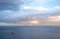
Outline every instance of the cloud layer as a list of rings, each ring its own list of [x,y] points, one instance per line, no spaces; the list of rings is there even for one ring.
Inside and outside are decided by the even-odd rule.
[[[0,10],[18,10],[20,5],[21,5],[22,1],[18,0],[0,0]]]
[[[35,14],[42,14],[47,13],[51,13],[51,14],[60,12],[60,6],[55,6],[57,7],[50,8],[38,7],[34,7],[24,6],[21,12],[21,10],[16,11],[8,10],[6,10],[0,11],[0,21],[3,22],[12,22],[14,20],[15,21],[19,20],[20,17],[25,17],[26,15]]]
[[[55,6],[51,8],[40,7],[36,7],[24,6],[24,8],[27,12],[28,11],[39,13],[37,12],[42,13],[51,13],[60,12],[60,6]]]
[[[50,15],[48,17],[45,17],[45,15],[42,16],[44,17],[44,20],[48,20],[48,21],[51,21],[52,20],[53,21],[55,19],[57,20],[60,19],[60,17],[57,17],[57,16],[59,16],[60,14],[59,15],[56,15],[57,13],[60,13],[60,6],[58,5],[58,3],[60,4],[58,1],[58,0],[0,0],[0,22],[7,22],[7,23],[16,23],[16,22],[21,21],[23,22],[24,20],[29,20],[27,18],[24,17],[28,15],[28,16],[32,14],[36,14],[37,15],[37,14],[46,14],[46,15],[55,13],[54,16],[50,16]],[[55,3],[57,3],[56,5]],[[49,6],[47,6],[48,4]],[[53,17],[53,18],[50,18]],[[48,23],[48,22],[45,22]],[[4,24],[4,23],[1,23]],[[47,8],[46,7],[47,6]],[[58,2],[58,3],[57,2]],[[44,5],[44,6],[43,6]],[[46,6],[45,6],[46,5]],[[50,7],[49,7],[50,6]],[[53,7],[52,6],[53,6]],[[57,18],[56,17],[57,17]]]

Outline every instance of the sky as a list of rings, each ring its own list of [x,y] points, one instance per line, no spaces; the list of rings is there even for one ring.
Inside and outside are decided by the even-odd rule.
[[[24,17],[28,15],[35,14],[42,14],[40,13],[44,14],[47,13],[51,13],[51,14],[60,12],[60,0],[0,0],[0,22],[3,23],[7,23],[5,22],[10,23],[16,22],[19,18],[20,18]],[[47,18],[48,18],[48,17],[47,16]]]

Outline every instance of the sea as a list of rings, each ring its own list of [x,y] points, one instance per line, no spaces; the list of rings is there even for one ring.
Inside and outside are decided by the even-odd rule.
[[[60,39],[60,26],[0,26],[0,39]]]

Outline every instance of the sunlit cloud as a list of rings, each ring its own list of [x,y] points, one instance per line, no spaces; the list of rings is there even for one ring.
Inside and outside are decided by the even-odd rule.
[[[50,10],[52,10],[47,8],[41,7],[35,7],[25,6],[23,7],[26,11],[27,9],[30,10],[36,10],[32,12],[36,12],[35,11],[41,12],[45,12],[46,10],[46,12]]]
[[[60,22],[60,16],[49,16],[48,19],[48,21],[51,21],[54,22],[52,21],[56,22]]]
[[[25,9],[32,9],[32,7],[26,6],[22,7]]]
[[[51,13],[60,12],[60,6],[55,6],[51,8],[47,8],[43,7],[39,6],[41,7],[34,7],[28,6],[24,6],[23,8],[26,12],[30,11],[30,13],[34,12],[35,13],[40,13],[38,12],[43,13]],[[32,11],[31,12],[31,10],[32,10]]]
[[[28,23],[35,24],[39,24],[40,23],[39,20],[33,20]]]
[[[43,13],[44,15],[45,13],[51,13],[51,14],[60,12],[60,6],[59,5],[54,5],[57,0],[18,0],[16,1],[16,0],[6,0],[4,1],[2,0],[0,1],[0,21],[5,23],[4,23],[1,24],[6,24],[5,22],[8,22],[7,24],[11,22],[12,23],[12,22],[15,23],[16,20],[16,24],[18,22],[19,25],[21,23],[21,24],[34,24],[35,25],[35,24],[38,24],[39,25],[42,22],[42,20],[40,20],[42,18],[38,19],[39,17],[33,17],[28,19],[28,18],[26,18],[24,19],[23,17],[25,17],[26,15],[30,15],[30,14],[40,14]],[[44,22],[43,23],[50,23],[50,22],[60,22],[60,16],[58,15],[57,16],[48,16],[48,17],[46,17],[44,16],[43,20],[44,19]],[[21,17],[21,19],[23,19],[23,20],[20,20],[20,17]],[[25,3],[21,6],[22,3]],[[50,7],[48,6],[49,3]],[[18,11],[17,9],[19,9]],[[17,10],[16,12],[15,10]],[[45,14],[48,15],[48,14]],[[30,19],[32,19],[30,20]],[[20,22],[20,21],[22,21]],[[23,2],[22,1],[23,1]],[[21,2],[22,2],[22,3]],[[58,3],[59,3],[59,2]],[[47,6],[47,7],[46,7]],[[1,11],[2,10],[2,11]],[[37,19],[38,19],[38,20]],[[25,20],[25,21],[24,21]],[[26,20],[27,20],[27,21]],[[40,21],[41,21],[41,22]],[[43,24],[42,25],[43,25]]]
[[[54,7],[53,8],[44,8],[44,7],[30,7],[30,6],[24,6],[23,8],[24,8],[24,10],[29,9],[27,10],[28,11],[28,10],[33,10],[28,13],[23,11],[22,13],[20,10],[19,11],[12,11],[12,10],[3,10],[3,11],[0,11],[0,20],[4,19],[3,20],[6,20],[6,21],[3,21],[6,22],[6,21],[9,22],[9,21],[7,21],[7,20],[10,20],[10,21],[12,20],[13,21],[15,20],[16,21],[16,20],[19,20],[20,17],[24,17],[25,15],[29,15],[34,13],[35,14],[36,13],[37,14],[49,12],[48,13],[51,12],[51,15],[52,13],[57,12],[57,9],[55,9]],[[59,20],[59,17],[57,16],[57,17],[53,16],[52,17],[48,17],[49,18],[49,20],[53,20],[54,21],[55,18],[55,22],[56,20]],[[38,17],[37,18],[35,17],[31,19],[38,19]],[[1,15],[2,15],[2,18],[1,18]],[[32,12],[34,12],[32,13]],[[38,13],[38,12],[40,12]],[[29,13],[31,13],[29,14]],[[59,9],[59,8],[58,8]],[[56,10],[56,11],[55,10]],[[52,11],[52,12],[51,11]],[[34,13],[35,12],[35,13]],[[45,19],[45,18],[44,19]]]
[[[16,24],[24,25],[33,26],[37,26],[35,25],[40,26],[46,26],[44,25],[49,26],[49,25],[54,26],[59,26],[60,24],[59,25],[60,21],[60,15],[55,15],[57,16],[51,16],[45,17],[44,21],[42,18],[42,21],[40,17],[39,20],[37,16],[37,18],[35,17],[30,18],[30,21],[27,17],[26,21],[21,21],[19,24],[19,22]],[[47,18],[47,19],[46,20],[46,18]]]

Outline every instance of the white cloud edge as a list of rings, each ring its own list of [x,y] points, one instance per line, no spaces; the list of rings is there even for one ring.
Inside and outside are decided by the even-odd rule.
[[[26,10],[30,10],[31,9],[41,11],[51,11],[52,9],[52,11],[60,9],[60,6],[55,6],[51,8],[40,7],[36,7],[24,6],[23,8]]]

